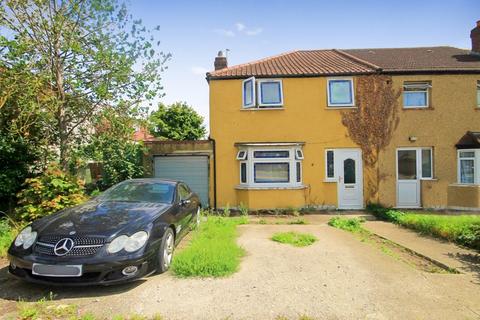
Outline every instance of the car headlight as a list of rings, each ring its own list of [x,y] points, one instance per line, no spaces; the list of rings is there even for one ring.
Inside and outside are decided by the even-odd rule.
[[[23,249],[27,249],[32,246],[35,241],[37,236],[37,232],[33,231],[32,232],[32,227],[28,226],[20,232],[20,233],[15,240],[14,244],[17,247],[23,246]]]
[[[116,253],[122,250],[129,252],[133,252],[139,249],[144,246],[148,238],[148,233],[144,231],[140,231],[130,236],[122,235],[117,237],[108,245],[107,250],[110,253]]]

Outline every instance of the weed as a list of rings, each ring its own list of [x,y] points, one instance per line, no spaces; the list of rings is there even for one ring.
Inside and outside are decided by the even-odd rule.
[[[297,247],[302,247],[310,245],[314,243],[317,239],[316,237],[310,234],[303,233],[289,232],[285,232],[281,233],[277,233],[273,235],[271,239],[274,241],[282,243],[290,244]]]
[[[223,209],[223,216],[225,217],[229,217],[230,215],[230,207],[228,203],[227,204]]]
[[[267,221],[265,219],[261,219],[257,222],[260,224],[267,224]]]
[[[292,225],[304,225],[309,223],[305,220],[303,219],[294,219],[296,220],[288,221],[287,224]]]
[[[247,206],[242,203],[240,203],[239,208],[240,212],[242,216],[248,216],[249,212],[249,210]]]
[[[357,218],[350,218],[334,217],[329,220],[328,225],[341,229],[346,230],[352,232],[358,232],[362,229],[361,226],[361,220]]]

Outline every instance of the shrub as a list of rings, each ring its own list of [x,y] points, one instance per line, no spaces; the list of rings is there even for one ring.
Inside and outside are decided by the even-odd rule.
[[[23,186],[25,188],[17,194],[19,206],[16,211],[17,215],[24,221],[32,221],[68,207],[76,205],[86,200],[83,190],[83,185],[74,177],[63,172],[55,166],[51,166],[41,175],[35,178],[27,178]]]
[[[8,249],[10,245],[14,239],[20,228],[20,226],[12,226],[7,219],[0,219],[0,257],[5,257]]]
[[[389,221],[389,217],[386,213],[391,209],[385,207],[380,204],[376,203],[369,203],[368,205],[367,203],[366,209],[376,217],[379,219],[387,221]]]

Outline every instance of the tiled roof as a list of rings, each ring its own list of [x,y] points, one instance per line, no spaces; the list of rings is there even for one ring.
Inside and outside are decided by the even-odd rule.
[[[480,71],[480,55],[471,54],[469,50],[465,50],[457,48],[444,46],[438,47],[399,48],[365,49],[351,49],[342,51],[379,66],[384,72],[427,71],[460,71],[467,70]]]
[[[293,51],[244,64],[233,66],[208,73],[208,78],[240,78],[252,76],[292,76],[325,75],[335,75],[358,73],[370,73],[375,70],[369,64],[349,58],[348,56],[336,50],[303,50],[299,51]]]
[[[308,76],[366,74],[378,71],[391,72],[423,72],[430,71],[434,72],[453,71],[480,72],[480,55],[470,55],[470,51],[444,46],[442,47],[400,48],[329,50],[302,50],[289,52],[259,60],[214,71],[207,73],[207,78],[212,79],[237,78],[244,78],[252,76],[263,77],[285,77]]]

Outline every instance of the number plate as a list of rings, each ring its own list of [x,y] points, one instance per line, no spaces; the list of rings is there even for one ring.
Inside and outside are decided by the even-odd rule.
[[[34,263],[32,267],[32,274],[41,276],[60,277],[78,277],[82,276],[82,265],[50,265]]]

